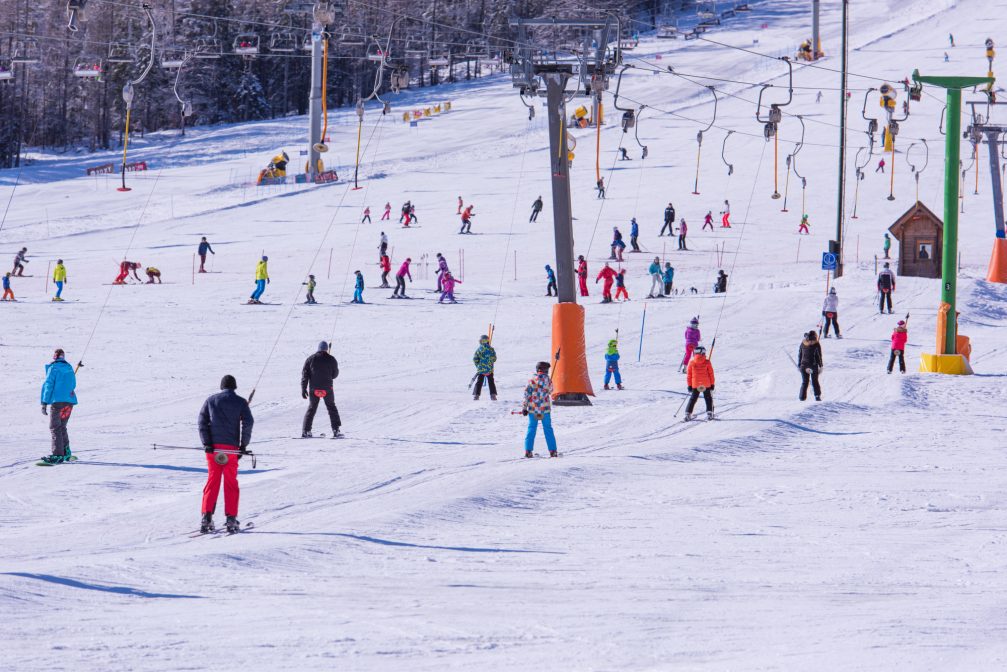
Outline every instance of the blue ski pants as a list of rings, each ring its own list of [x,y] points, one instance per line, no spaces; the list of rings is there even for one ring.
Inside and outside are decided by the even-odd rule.
[[[556,451],[556,442],[551,422],[551,413],[547,412],[542,415],[541,422],[548,450],[552,451]],[[525,441],[525,451],[532,451],[534,446],[537,429],[539,422],[535,415],[530,413],[528,416],[529,423]]]
[[[266,280],[256,280],[256,288],[250,297],[254,300],[259,300],[265,290],[266,284]]]
[[[604,379],[604,384],[607,385],[609,384],[613,376],[617,385],[620,385],[622,380],[621,375],[619,370],[616,366],[615,368],[606,368]]]
[[[354,292],[353,302],[358,303],[363,303],[362,297],[363,289],[356,288]]]
[[[64,283],[63,281],[56,281],[55,284],[57,288],[57,291],[55,295],[56,298],[60,298],[63,289]]]

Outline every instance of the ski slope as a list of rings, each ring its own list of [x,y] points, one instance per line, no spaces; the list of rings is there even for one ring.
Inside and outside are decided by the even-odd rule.
[[[1000,669],[1007,658],[1002,615],[1007,588],[1002,556],[1007,485],[1002,450],[1007,289],[983,281],[993,234],[988,165],[982,155],[978,196],[966,182],[961,223],[960,327],[975,347],[971,378],[916,374],[920,353],[932,351],[939,281],[899,278],[894,316],[876,314],[874,262],[884,230],[914,202],[916,187],[904,153],[913,140],[928,139],[929,164],[920,177],[920,199],[940,216],[942,180],[941,93],[929,89],[899,133],[894,193],[871,159],[846,231],[846,275],[836,282],[844,340],[824,340],[823,402],[797,402],[799,378],[788,358],[819,320],[825,277],[819,266],[835,222],[839,60],[830,56],[816,68],[794,65],[794,101],[785,111],[806,120],[805,146],[798,155],[812,234],[800,237],[801,182],[791,175],[786,214],[774,189],[773,153],[754,117],[758,86],[723,82],[716,127],[705,133],[697,196],[693,196],[697,130],[709,124],[714,107],[708,90],[655,68],[786,87],[784,65],[711,42],[645,40],[630,56],[620,96],[645,109],[638,134],[651,153],[645,162],[612,108],[601,136],[601,165],[610,196],[594,197],[594,129],[579,131],[573,175],[576,248],[596,275],[607,257],[612,228],[638,218],[644,254],[625,256],[631,302],[599,306],[600,283],[587,301],[587,339],[596,403],[553,412],[562,459],[521,460],[525,421],[513,414],[536,361],[550,358],[551,299],[545,298],[543,264],[554,264],[545,108],[531,121],[505,76],[402,94],[395,111],[451,99],[453,111],[413,127],[368,108],[360,190],[350,189],[356,125],[352,109],[333,114],[329,158],[344,181],[326,186],[252,187],[256,172],[281,148],[297,159],[307,121],[302,118],[147,135],[130,155],[152,170],[127,176],[132,192],[117,193],[117,176],[82,177],[84,168],[116,155],[39,155],[23,171],[0,171],[0,198],[11,201],[0,244],[8,258],[27,245],[30,277],[13,282],[19,303],[0,305],[0,377],[5,383],[0,450],[0,627],[4,670],[507,670],[536,667],[566,670]],[[998,2],[884,2],[852,7],[850,72],[896,82],[910,74],[985,74],[982,40],[1007,28]],[[199,446],[195,415],[226,373],[254,397],[256,470],[242,462],[240,519],[256,526],[247,535],[194,538],[206,465],[200,451],[152,451],[152,443]],[[79,462],[44,470],[33,465],[48,449],[48,426],[37,405],[43,367],[55,346],[83,363],[69,436]],[[341,372],[334,388],[347,439],[301,441],[300,368],[320,340],[331,340]],[[780,55],[806,36],[805,2],[764,3],[707,35],[719,43]],[[708,348],[715,336],[717,422],[682,423],[682,331],[696,314]],[[391,301],[378,285],[377,248],[380,230],[389,234],[394,271],[407,255],[416,262],[410,301]],[[492,322],[500,401],[470,400],[471,354]],[[852,212],[853,154],[867,142],[860,113],[865,90],[882,82],[851,75],[849,203]],[[699,292],[645,302],[654,255],[676,266],[676,286]],[[890,330],[909,312],[908,375],[885,375]],[[164,285],[110,287],[123,257],[160,268]],[[457,305],[437,305],[432,260],[441,251],[461,278]],[[626,391],[601,391],[605,346],[618,330]],[[657,233],[669,199],[690,225],[688,253]],[[44,271],[60,257],[70,273],[63,304],[50,304]],[[786,115],[780,127],[779,190],[785,189],[785,159],[801,136],[799,121]],[[268,306],[246,306],[256,262],[269,255]],[[396,212],[407,198],[417,206],[418,228],[377,221],[387,200]],[[192,275],[193,251],[204,234],[217,250],[206,275]],[[701,231],[703,214],[717,215],[725,198],[731,202],[733,229]],[[458,236],[457,196],[476,205],[472,236]],[[823,7],[824,49],[836,51],[837,2]],[[366,276],[365,306],[348,305],[357,268]],[[317,306],[302,305],[307,273],[318,277]],[[720,267],[731,276],[726,296],[709,291]],[[547,202],[537,224],[526,220],[537,195]],[[732,177],[719,157],[726,129],[735,130],[725,149]],[[616,161],[622,143],[634,160]],[[358,223],[366,205],[375,222]],[[321,412],[314,431],[329,431]]]

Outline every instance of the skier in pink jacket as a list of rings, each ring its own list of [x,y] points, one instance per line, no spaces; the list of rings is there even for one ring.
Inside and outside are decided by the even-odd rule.
[[[396,285],[391,298],[408,298],[405,293],[406,282],[404,278],[408,277],[410,282],[412,282],[410,271],[411,258],[406,258],[395,276],[396,281]]]
[[[438,303],[444,303],[446,298],[450,303],[458,303],[455,299],[453,291],[456,283],[461,285],[461,281],[457,279],[447,270],[442,277],[442,286],[443,290]]]
[[[898,323],[891,336],[891,352],[887,368],[889,374],[893,373],[894,364],[897,358],[899,362],[900,370],[902,374],[906,373],[906,369],[904,352],[908,336],[906,322],[901,319]]]
[[[698,317],[694,317],[690,321],[689,327],[685,331],[685,353],[680,368],[680,372],[685,373],[688,364],[695,348],[699,343],[701,339],[701,333],[698,327],[699,323]]]

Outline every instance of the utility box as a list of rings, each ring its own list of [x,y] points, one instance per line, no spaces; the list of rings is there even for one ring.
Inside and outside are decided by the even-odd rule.
[[[918,200],[913,206],[902,215],[889,227],[889,231],[899,243],[898,268],[898,275],[905,277],[942,278],[943,224],[942,220]]]

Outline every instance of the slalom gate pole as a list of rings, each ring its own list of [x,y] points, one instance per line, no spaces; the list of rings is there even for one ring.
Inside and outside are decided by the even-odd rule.
[[[640,337],[639,343],[638,354],[638,363],[641,361],[643,344],[646,315],[647,304],[648,303],[644,302],[644,307],[642,317]]]
[[[193,253],[192,260],[192,283],[194,286],[195,282],[195,257],[196,257],[195,253]]]
[[[327,275],[327,279],[331,279],[331,268],[333,252],[333,248],[330,247],[330,252],[328,266]]]
[[[50,259],[47,264],[46,284],[45,291],[48,294],[49,279],[51,275],[51,270],[50,272],[52,262]]]

